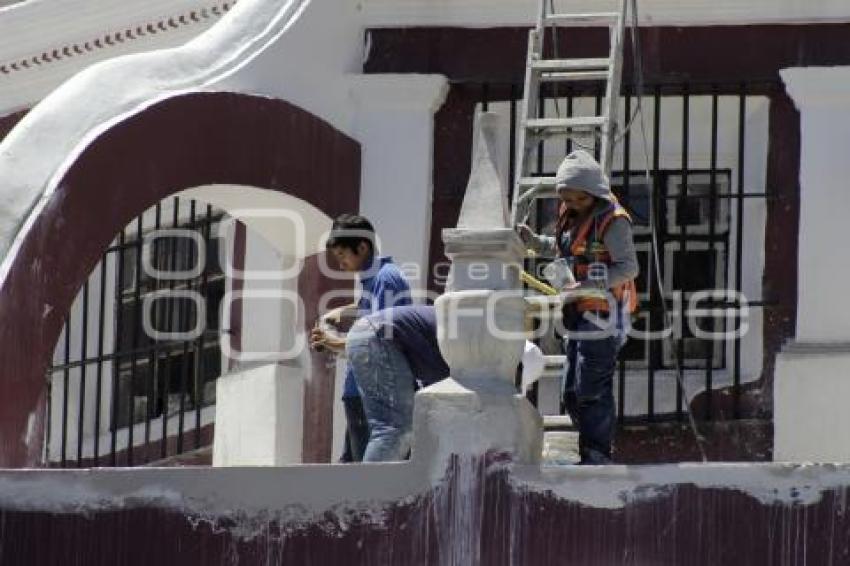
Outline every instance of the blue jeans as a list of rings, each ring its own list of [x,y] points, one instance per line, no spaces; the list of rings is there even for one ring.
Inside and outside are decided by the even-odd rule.
[[[363,406],[361,397],[359,395],[355,397],[343,397],[342,401],[344,409],[346,421],[346,433],[343,453],[340,459],[340,463],[347,463],[362,462],[364,453],[369,437],[369,427]]]
[[[621,336],[617,334],[610,336],[576,339],[570,339],[567,343],[567,368],[565,377],[564,398],[567,411],[579,430],[579,450],[582,464],[605,464],[611,462],[611,449],[615,420],[615,407],[613,395],[613,377],[615,372],[617,356],[623,340]],[[592,322],[579,315],[567,328],[574,332],[599,332],[599,328]]]
[[[364,462],[392,461],[406,459],[410,449],[415,388],[415,379],[407,359],[395,343],[382,337],[379,331],[368,320],[360,319],[352,328],[348,335],[346,347],[347,356],[363,400],[364,407],[370,428],[370,436],[363,458]]]

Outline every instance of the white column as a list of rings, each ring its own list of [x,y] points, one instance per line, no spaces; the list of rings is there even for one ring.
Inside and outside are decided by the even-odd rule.
[[[781,74],[787,89],[801,115],[800,220],[799,232],[798,297],[796,339],[778,356],[775,373],[775,438],[774,459],[782,460],[850,461],[850,436],[843,433],[850,428],[850,417],[846,410],[846,401],[850,395],[850,316],[848,312],[848,279],[850,275],[850,247],[847,242],[850,223],[850,158],[850,67],[785,69]]]
[[[294,364],[273,363],[221,376],[217,381],[215,430],[213,452],[213,466],[277,466],[302,463],[304,375],[303,369]]]
[[[847,284],[850,279],[850,248],[847,244],[850,224],[850,157],[850,67],[800,68],[783,70],[782,75],[786,87],[801,115],[800,222],[799,239],[797,342],[850,342],[850,318],[847,307]]]
[[[433,188],[434,115],[444,101],[448,91],[447,79],[440,75],[405,75],[358,75],[351,78],[351,95],[356,108],[355,135],[362,145],[362,161],[361,212],[373,222],[382,244],[382,253],[392,255],[398,263],[407,265],[406,272],[414,289],[426,289]]]

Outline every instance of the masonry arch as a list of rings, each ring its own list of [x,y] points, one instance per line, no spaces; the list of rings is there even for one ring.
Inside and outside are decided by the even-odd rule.
[[[166,99],[119,123],[97,137],[65,170],[56,188],[34,218],[8,264],[8,274],[0,288],[0,360],[0,467],[34,466],[42,463],[46,384],[45,375],[65,316],[77,293],[115,234],[139,213],[170,196],[190,188],[203,200],[220,199],[226,210],[293,205],[300,202],[303,209],[326,219],[358,208],[360,183],[360,144],[317,117],[284,101],[231,93],[192,93]]]

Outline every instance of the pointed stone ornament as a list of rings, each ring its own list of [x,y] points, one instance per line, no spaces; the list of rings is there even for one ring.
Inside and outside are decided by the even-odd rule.
[[[499,116],[489,112],[482,112],[476,117],[472,166],[457,226],[458,229],[496,229],[509,227],[509,214],[505,189],[497,165],[497,133],[499,125]]]
[[[446,255],[453,261],[446,291],[487,289],[492,290],[521,289],[520,272],[525,251],[520,238],[509,225],[509,214],[506,195],[499,171],[497,147],[497,132],[500,126],[500,117],[494,113],[480,113],[475,122],[474,148],[472,168],[457,227],[442,232]]]
[[[452,424],[441,428],[455,428],[454,437],[463,432],[463,440],[453,450],[458,454],[503,453],[516,462],[537,463],[542,452],[542,426],[539,414],[516,390],[514,380],[526,341],[525,322],[527,307],[520,281],[524,251],[521,240],[509,224],[508,206],[498,167],[496,133],[500,125],[497,115],[484,113],[477,118],[472,170],[457,227],[442,232],[446,255],[452,262],[446,293],[435,300],[439,349],[449,366],[451,377],[417,394],[416,408],[423,445],[429,437],[440,438],[437,433],[431,434],[428,427],[436,428],[433,423],[444,415],[452,415]]]

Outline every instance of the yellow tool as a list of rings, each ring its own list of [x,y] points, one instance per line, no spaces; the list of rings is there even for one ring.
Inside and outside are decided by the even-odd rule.
[[[522,270],[521,275],[521,281],[533,289],[546,295],[558,295],[558,291],[549,285],[537,279],[527,272]]]

